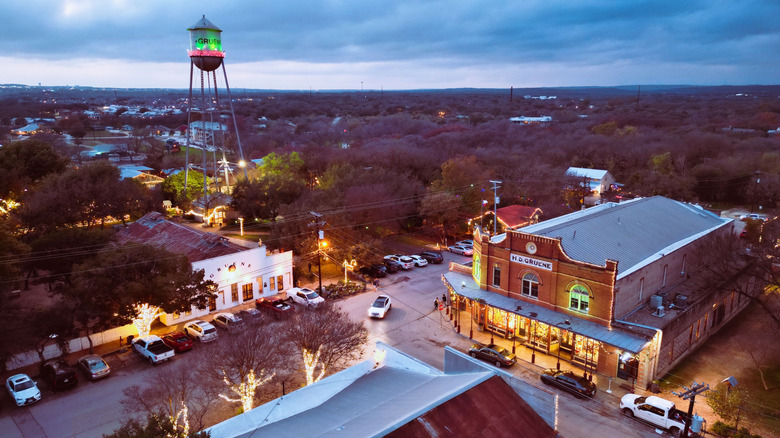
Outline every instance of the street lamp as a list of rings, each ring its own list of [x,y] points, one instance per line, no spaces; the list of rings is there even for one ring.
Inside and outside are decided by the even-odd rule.
[[[531,363],[535,365],[535,353],[536,349],[535,336],[536,329],[534,325],[535,320],[531,320],[531,324],[530,324],[532,332],[532,339],[531,346],[532,350]]]
[[[243,227],[244,219],[243,217],[239,217],[238,219],[240,223],[240,235],[242,236],[244,235],[244,231]]]
[[[327,247],[327,242],[323,240],[323,236],[321,232],[318,238],[317,246],[318,268],[318,272],[319,288],[318,293],[322,294],[322,286],[321,265],[321,261],[320,252],[322,247]]]

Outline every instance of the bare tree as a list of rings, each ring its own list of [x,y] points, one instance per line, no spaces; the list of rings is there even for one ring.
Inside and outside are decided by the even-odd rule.
[[[220,397],[227,401],[241,403],[243,412],[247,412],[253,408],[258,388],[268,382],[274,377],[277,367],[284,366],[286,351],[282,348],[281,335],[282,329],[277,324],[267,325],[265,320],[260,317],[260,322],[254,322],[244,329],[227,335],[216,344],[208,355],[201,374],[206,376],[210,386],[216,389]]]
[[[777,303],[780,286],[780,271],[776,256],[780,255],[780,250],[774,246],[780,236],[780,222],[770,221],[763,225],[763,231],[755,243],[750,244],[730,233],[722,233],[709,239],[698,247],[695,259],[700,261],[701,275],[697,275],[697,287],[704,290],[710,290],[714,287],[721,287],[730,289],[760,306],[772,320],[776,327],[780,329],[780,307]]]
[[[162,413],[170,422],[187,436],[190,431],[197,432],[205,428],[205,417],[216,402],[216,392],[208,385],[203,385],[199,374],[192,372],[194,365],[194,358],[188,357],[168,366],[155,369],[146,386],[134,385],[128,387],[123,390],[124,398],[120,401],[124,413],[133,414],[142,412],[150,416],[156,416]]]
[[[303,362],[307,386],[323,378],[328,370],[344,365],[350,361],[357,360],[362,354],[362,348],[368,338],[368,332],[362,322],[355,322],[342,310],[327,302],[303,312],[299,312],[286,327],[286,339],[294,345],[301,356]]]

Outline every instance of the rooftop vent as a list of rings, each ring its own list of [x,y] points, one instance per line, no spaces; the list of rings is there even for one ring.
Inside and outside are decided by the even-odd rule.
[[[663,304],[663,297],[659,295],[652,295],[650,298],[650,308],[653,309],[657,309],[657,308],[662,306]]]
[[[663,317],[665,316],[664,307],[662,306],[658,306],[654,312],[653,311],[652,315],[658,317]]]
[[[686,295],[682,295],[678,294],[675,298],[674,304],[676,307],[685,308],[687,304],[688,297]]]

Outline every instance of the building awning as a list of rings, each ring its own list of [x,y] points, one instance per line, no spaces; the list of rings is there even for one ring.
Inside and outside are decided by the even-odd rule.
[[[504,296],[481,289],[470,275],[453,272],[449,272],[442,275],[443,281],[459,295],[472,300],[481,300],[489,306],[531,319],[596,340],[635,354],[643,350],[649,344],[650,339],[613,328],[613,329],[567,314],[559,313],[531,303]],[[571,324],[565,324],[564,320],[569,320]]]

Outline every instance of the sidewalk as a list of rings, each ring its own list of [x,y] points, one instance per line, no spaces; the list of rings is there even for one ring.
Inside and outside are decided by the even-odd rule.
[[[539,380],[539,375],[546,369],[555,369],[558,363],[558,357],[544,352],[535,351],[525,345],[521,339],[510,340],[486,330],[480,332],[475,325],[473,331],[473,341],[469,339],[470,329],[468,316],[461,318],[462,327],[459,335],[453,322],[448,315],[445,308],[442,313],[453,332],[462,339],[471,342],[486,345],[492,343],[503,347],[516,354],[517,362],[513,368],[521,369],[521,373],[528,381]],[[625,394],[632,393],[643,395],[654,395],[637,387],[630,391],[632,385],[625,380],[614,377],[609,377],[593,372],[592,380],[596,385],[599,392],[611,397],[616,405]],[[568,370],[580,375],[585,374],[585,369],[560,358],[560,370]]]

